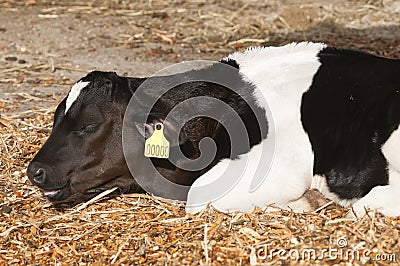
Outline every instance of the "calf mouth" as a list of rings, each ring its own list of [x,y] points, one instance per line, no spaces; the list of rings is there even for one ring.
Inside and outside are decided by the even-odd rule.
[[[62,200],[68,198],[69,194],[69,189],[68,182],[67,184],[61,187],[57,188],[50,188],[52,189],[46,188],[40,188],[45,198],[52,202]]]
[[[50,199],[57,196],[61,191],[63,189],[58,189],[54,190],[44,190],[42,191],[45,197]]]
[[[122,186],[120,183],[119,185],[117,180],[125,176],[123,175],[118,175],[94,187],[89,187],[85,190],[80,192],[75,191],[74,187],[69,180],[63,187],[55,188],[40,188],[43,194],[52,204],[54,208],[61,210],[72,207],[80,203],[88,200],[95,197],[101,193],[114,187],[119,187],[107,196],[113,196],[121,194],[134,192],[137,193],[143,193],[144,191],[135,187],[133,191],[131,186]]]

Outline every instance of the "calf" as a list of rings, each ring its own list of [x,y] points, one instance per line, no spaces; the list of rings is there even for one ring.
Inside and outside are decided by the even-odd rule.
[[[257,86],[258,98],[264,97],[272,111],[275,127],[275,156],[266,180],[256,191],[248,191],[255,172],[255,162],[260,159],[260,147],[268,142],[268,137],[249,152],[250,164],[237,185],[218,199],[206,199],[206,194],[201,189],[224,172],[224,169],[243,163],[247,159],[241,154],[237,160],[224,159],[196,181],[189,192],[187,206],[187,212],[199,212],[209,201],[216,208],[224,211],[235,210],[250,211],[257,206],[261,207],[270,204],[284,206],[302,195],[307,188],[316,188],[329,198],[344,206],[352,205],[357,214],[364,214],[365,207],[376,208],[385,215],[400,215],[400,207],[397,202],[400,194],[400,133],[399,129],[400,117],[400,61],[382,58],[362,52],[332,48],[323,44],[301,43],[287,45],[283,47],[269,47],[253,48],[241,53],[236,53],[228,57],[239,65],[240,73]]]
[[[202,169],[191,171],[165,159],[151,159],[152,164],[161,175],[178,184],[192,185],[188,193],[187,212],[198,212],[209,203],[223,211],[239,210],[250,211],[254,208],[274,204],[284,207],[296,200],[309,188],[317,188],[326,196],[345,206],[353,205],[357,213],[362,214],[365,207],[379,208],[385,215],[400,215],[396,202],[400,189],[399,179],[400,161],[396,155],[400,141],[400,104],[399,99],[400,61],[381,58],[362,52],[337,49],[316,43],[301,43],[277,47],[259,47],[231,55],[221,62],[235,68],[236,72],[228,78],[231,89],[211,82],[198,81],[202,75],[223,77],[226,73],[218,70],[218,64],[203,69],[165,77],[150,78],[152,85],[140,95],[136,90],[149,79],[123,78],[111,73],[93,72],[74,85],[68,96],[56,109],[53,131],[48,140],[28,167],[28,176],[32,182],[40,187],[46,197],[57,205],[76,203],[89,198],[110,187],[119,187],[121,192],[139,192],[143,188],[135,180],[148,179],[146,191],[152,185],[161,197],[164,188],[153,179],[154,173],[146,174],[147,167],[142,171],[144,142],[154,131],[154,124],[161,121],[165,128],[165,134],[168,139],[178,139],[170,145],[192,160],[201,157],[201,140],[207,136],[216,142],[217,151],[211,162]],[[229,105],[242,120],[248,134],[242,138],[248,145],[229,141],[230,133],[224,127],[233,121],[231,112],[221,113],[215,118],[199,117],[187,120],[184,115],[193,111],[218,110],[220,105],[206,101],[200,101],[175,113],[169,123],[166,118],[176,105],[196,96],[211,96]],[[122,149],[123,119],[130,98],[137,98],[128,120],[132,122],[129,135],[131,139],[127,165]],[[189,81],[170,90],[164,94],[161,88],[169,84],[171,77]],[[273,161],[262,160],[265,150],[274,150]],[[149,113],[144,111],[150,100],[159,97]],[[142,125],[137,126],[137,114],[147,114]],[[234,181],[229,187],[217,182],[219,178],[230,183],[229,174]],[[239,169],[245,164],[244,170],[237,173],[231,169]]]

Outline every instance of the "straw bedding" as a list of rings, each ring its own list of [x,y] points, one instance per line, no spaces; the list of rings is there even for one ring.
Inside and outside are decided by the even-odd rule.
[[[349,210],[328,203],[311,213],[297,214],[287,211],[268,213],[257,210],[251,213],[221,213],[210,208],[197,215],[185,215],[184,203],[136,194],[109,198],[106,192],[91,201],[63,211],[55,210],[30,183],[26,176],[27,164],[47,138],[51,129],[53,111],[76,77],[87,70],[73,65],[58,63],[40,56],[27,63],[18,59],[24,51],[2,46],[0,71],[0,264],[58,265],[147,264],[160,265],[201,264],[224,265],[329,264],[363,263],[384,265],[397,264],[400,257],[400,218],[386,218],[376,213],[357,219],[346,219]],[[333,1],[333,5],[320,2],[272,1],[267,2],[227,1],[223,4],[203,1],[107,1],[59,1],[55,3],[43,1],[0,1],[0,16],[6,16],[8,12],[18,12],[22,7],[30,9],[39,20],[71,14],[78,20],[87,16],[110,19],[118,15],[131,29],[130,34],[104,36],[98,35],[93,41],[96,49],[105,49],[112,46],[126,46],[137,55],[137,60],[164,60],[170,62],[200,58],[219,58],[231,52],[252,45],[266,44],[276,45],[299,40],[324,41],[334,45],[359,48],[395,58],[400,56],[399,14],[394,1]],[[322,253],[324,249],[346,252],[350,250],[362,255],[353,257],[338,254],[331,256]],[[4,41],[8,32],[0,26],[0,32]],[[43,91],[32,88],[50,88]]]

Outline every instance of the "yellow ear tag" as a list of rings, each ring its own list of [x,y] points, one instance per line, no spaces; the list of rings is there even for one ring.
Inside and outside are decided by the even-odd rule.
[[[146,157],[159,158],[168,158],[169,156],[169,151],[170,147],[169,142],[165,137],[163,133],[163,124],[158,122],[155,126],[154,132],[151,137],[146,140],[145,143],[145,150],[144,154]]]

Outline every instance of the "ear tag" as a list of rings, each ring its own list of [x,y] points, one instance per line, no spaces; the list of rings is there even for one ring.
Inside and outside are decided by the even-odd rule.
[[[165,137],[163,133],[163,124],[158,122],[155,126],[155,128],[154,132],[151,137],[146,140],[145,143],[145,150],[144,154],[146,157],[159,158],[168,158],[169,156],[169,152],[170,146],[169,142]]]

